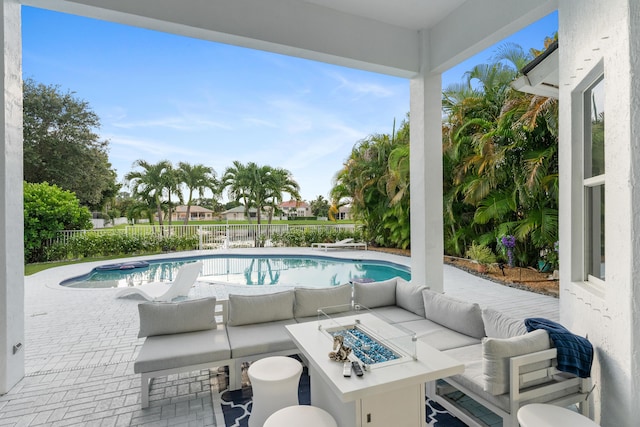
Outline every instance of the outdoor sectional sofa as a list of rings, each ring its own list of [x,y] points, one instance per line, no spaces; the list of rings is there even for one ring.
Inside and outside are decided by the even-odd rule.
[[[174,303],[143,303],[139,305],[140,323],[140,336],[146,339],[134,364],[134,372],[141,374],[142,407],[148,407],[150,380],[155,377],[218,366],[229,366],[229,389],[240,388],[241,363],[269,356],[297,354],[298,350],[286,330],[285,325],[316,320],[319,308],[334,307],[334,311],[347,310],[355,304],[367,307],[388,321],[415,333],[417,338],[465,363],[465,373],[440,381],[426,384],[426,394],[469,425],[483,426],[482,421],[459,406],[454,396],[465,394],[503,418],[503,426],[517,426],[516,412],[524,403],[543,402],[566,406],[579,402],[583,415],[588,412],[589,381],[556,370],[556,352],[545,330],[537,330],[527,334],[522,320],[510,319],[499,312],[428,290],[399,278],[380,282],[347,284],[330,288],[301,288],[263,295],[229,295],[229,300],[216,302],[215,297]]]

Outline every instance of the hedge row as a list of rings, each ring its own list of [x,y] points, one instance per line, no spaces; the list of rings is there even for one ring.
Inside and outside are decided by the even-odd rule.
[[[353,230],[338,228],[312,228],[308,229],[292,229],[283,233],[273,233],[271,236],[272,243],[276,246],[301,247],[307,247],[314,243],[328,243],[350,238],[359,241],[362,239],[362,233],[357,229]]]
[[[129,235],[121,233],[108,233],[100,234],[88,233],[71,237],[67,243],[55,243],[45,249],[45,261],[57,261],[72,258],[84,258],[101,256],[128,255],[198,249],[199,245],[198,235],[172,236],[154,235]]]

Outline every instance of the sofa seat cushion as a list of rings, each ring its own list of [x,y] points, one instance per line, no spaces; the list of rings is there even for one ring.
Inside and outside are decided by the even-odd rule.
[[[268,353],[291,350],[296,354],[297,348],[284,326],[297,323],[294,319],[239,326],[228,326],[227,329],[231,351],[232,359]]]
[[[373,313],[380,316],[389,323],[393,324],[397,323],[413,321],[424,320],[424,318],[412,312],[397,306],[386,306],[384,307],[377,307],[369,311],[373,312]]]
[[[509,393],[494,395],[484,391],[483,352],[482,344],[477,344],[472,346],[460,347],[442,352],[464,363],[465,367],[464,373],[446,378],[444,381],[463,387],[467,390],[480,396],[486,401],[498,407],[508,413],[510,412]],[[542,403],[551,401],[569,394],[578,392],[577,386],[565,391],[561,391],[552,393],[529,400],[525,403]]]
[[[481,343],[479,339],[458,332],[447,328],[437,323],[427,319],[422,319],[399,323],[399,325],[417,334],[418,339],[441,351],[459,347],[463,347]]]
[[[231,356],[230,346],[224,326],[219,325],[216,329],[168,335],[162,335],[147,337],[134,363],[134,373],[141,373],[196,365],[211,362],[214,367],[216,362],[229,360]]]
[[[484,380],[482,358],[482,344],[475,344],[473,345],[460,347],[444,351],[444,353],[464,363],[465,367],[464,373],[444,379],[450,383],[454,382],[458,385],[465,388],[471,392],[477,394],[485,399],[490,403],[509,413],[509,395],[507,394],[496,396],[488,394],[483,390],[484,384]]]

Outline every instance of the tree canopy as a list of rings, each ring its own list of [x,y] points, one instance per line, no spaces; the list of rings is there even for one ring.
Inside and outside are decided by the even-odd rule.
[[[526,52],[517,44],[504,44],[498,48],[491,63],[477,65],[467,72],[465,81],[443,89],[443,150],[441,154],[443,159],[444,223],[445,254],[463,256],[474,242],[485,245],[504,257],[504,248],[500,243],[502,237],[515,236],[515,256],[520,264],[533,265],[542,252],[552,252],[558,237],[558,154],[557,102],[553,99],[521,93],[512,89],[510,85],[522,67],[541,52],[535,51]],[[409,121],[404,121],[397,133],[372,135],[358,142],[336,176],[332,194],[333,208],[351,202],[353,215],[365,225],[365,237],[379,245],[405,248],[410,245],[409,215]],[[554,39],[546,38],[545,45],[550,44]]]
[[[24,98],[23,104],[24,170],[24,180],[33,183],[48,182],[75,193],[81,204],[89,207],[93,210],[101,210],[105,203],[117,194],[119,186],[116,182],[116,173],[111,167],[108,157],[108,141],[100,139],[96,131],[100,126],[99,118],[86,101],[77,98],[72,91],[63,93],[58,86],[48,86],[27,78],[23,84]]]
[[[46,183],[28,183],[24,182],[24,230],[25,262],[33,262],[46,260],[45,247],[44,242],[55,237],[59,231],[66,230],[87,229],[91,228],[91,214],[87,208],[80,206],[79,201],[73,193],[63,190],[57,186]]]
[[[249,210],[253,208],[257,209],[257,222],[261,224],[261,214],[264,208],[269,207],[269,224],[274,211],[283,200],[283,193],[287,193],[296,200],[300,200],[299,185],[288,170],[269,166],[260,166],[252,162],[245,165],[238,161],[234,161],[232,166],[226,169],[221,181],[221,190],[226,189],[230,198],[242,204],[245,209],[245,215],[250,220]]]

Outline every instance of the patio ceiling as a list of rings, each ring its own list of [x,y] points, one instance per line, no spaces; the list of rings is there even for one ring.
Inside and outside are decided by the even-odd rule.
[[[557,0],[427,0],[255,0],[25,0],[24,4],[209,40],[295,56],[409,78],[419,73],[422,56],[427,58],[429,71],[441,72],[557,9]]]

